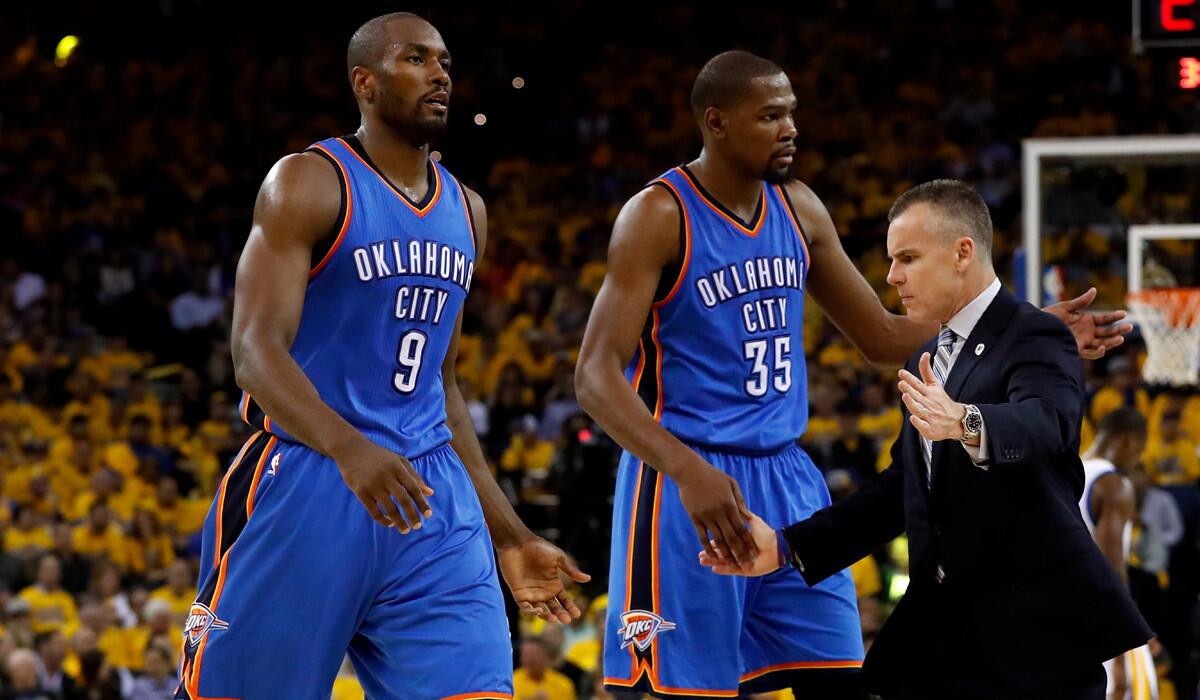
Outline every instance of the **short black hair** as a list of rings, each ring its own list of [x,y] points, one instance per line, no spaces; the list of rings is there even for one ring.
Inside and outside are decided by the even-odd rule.
[[[961,181],[950,179],[938,179],[917,185],[900,195],[893,204],[888,215],[889,224],[915,204],[924,203],[937,210],[951,223],[959,224],[980,248],[987,259],[991,260],[993,229],[988,205],[973,187]]]
[[[425,21],[422,17],[410,12],[394,12],[375,17],[362,24],[354,33],[350,39],[347,51],[347,76],[351,73],[356,66],[376,67],[380,62],[382,51],[389,39],[385,27],[394,20],[409,19],[415,19]]]
[[[769,60],[743,50],[731,50],[719,54],[711,59],[703,66],[694,82],[690,98],[691,108],[698,121],[709,107],[727,108],[742,98],[753,80],[757,78],[776,75],[785,72],[779,65]]]
[[[1136,435],[1145,436],[1147,432],[1147,420],[1135,409],[1127,407],[1121,407],[1105,415],[1098,424],[1098,432],[1111,437],[1126,435]]]

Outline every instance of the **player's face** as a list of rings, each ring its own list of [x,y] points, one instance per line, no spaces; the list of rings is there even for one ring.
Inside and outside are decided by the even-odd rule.
[[[888,257],[892,261],[886,281],[897,289],[908,316],[916,321],[945,323],[949,320],[963,291],[965,266],[955,246],[959,239],[949,239],[939,229],[946,224],[940,215],[923,202],[912,205],[891,223],[887,236]]]
[[[427,22],[411,19],[393,21],[387,28],[393,40],[375,73],[374,107],[379,117],[398,132],[411,136],[415,143],[426,144],[440,137],[446,130],[450,96],[452,85],[449,74],[451,57],[439,33]]]
[[[797,134],[792,115],[798,103],[786,74],[780,73],[775,75],[756,78],[746,96],[736,108],[730,110],[727,128],[732,151],[745,161],[751,172],[761,172],[761,178],[773,183],[782,183],[790,179],[795,148],[794,141]]]

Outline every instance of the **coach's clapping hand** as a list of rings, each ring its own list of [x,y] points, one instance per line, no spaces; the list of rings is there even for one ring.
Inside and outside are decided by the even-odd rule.
[[[335,460],[344,481],[376,521],[385,526],[398,528],[402,535],[421,527],[421,517],[429,518],[433,514],[425,498],[435,493],[420,477],[406,458],[376,444],[363,436],[330,455]]]
[[[926,352],[920,358],[919,367],[922,377],[917,377],[903,369],[899,371],[899,388],[902,394],[902,399],[911,414],[910,421],[925,438],[932,441],[963,438],[964,430],[961,422],[966,412],[965,406],[950,398],[934,374],[931,364],[930,354]]]
[[[757,553],[752,559],[745,561],[740,565],[734,562],[717,547],[715,556],[706,551],[700,551],[699,558],[701,565],[711,568],[714,573],[728,575],[761,576],[775,571],[781,567],[779,552],[779,541],[777,532],[756,515],[750,513],[750,533],[757,549]]]
[[[707,463],[697,455],[692,463],[676,477],[681,501],[690,517],[702,545],[713,557],[717,557],[716,548],[720,548],[728,557],[739,563],[752,560],[759,554],[747,526],[747,521],[751,516],[736,480]]]

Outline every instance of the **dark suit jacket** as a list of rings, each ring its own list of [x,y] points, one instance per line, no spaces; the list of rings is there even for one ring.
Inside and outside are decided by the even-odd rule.
[[[904,532],[909,540],[911,585],[870,650],[862,673],[869,689],[890,693],[935,674],[953,686],[981,689],[981,697],[1026,697],[1146,642],[1151,634],[1121,583],[1095,545],[1078,511],[1084,477],[1078,451],[1084,393],[1082,371],[1073,336],[1059,320],[1001,290],[965,343],[946,382],[947,393],[958,402],[978,405],[985,423],[990,462],[987,471],[974,464],[962,446],[951,440],[934,443],[931,490],[918,433],[906,418],[892,452],[892,466],[854,494],[783,532],[808,583],[816,584]],[[911,358],[906,368],[915,374],[921,352],[935,353],[936,337]],[[940,565],[946,574],[940,584],[934,575]]]

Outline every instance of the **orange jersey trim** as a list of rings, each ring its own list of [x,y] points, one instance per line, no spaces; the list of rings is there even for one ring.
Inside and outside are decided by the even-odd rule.
[[[747,227],[724,211],[703,192],[687,171],[678,166],[675,170],[679,172],[698,197],[715,213],[719,215],[739,231],[752,238],[756,237],[760,232],[767,217],[768,212],[766,189],[762,189],[760,204],[760,215],[753,229]]]
[[[684,246],[682,262],[676,282],[665,297],[651,306],[655,309],[660,308],[670,302],[682,286],[689,266],[692,246],[692,238],[690,222],[690,216],[681,194],[674,184],[664,179],[654,180],[654,183],[660,183],[669,189],[675,196],[680,208],[683,219],[684,233]]]
[[[313,146],[329,157],[339,168],[346,190],[346,209],[343,222],[338,234],[330,248],[320,261],[309,273],[310,280],[316,277],[330,261],[342,243],[352,217],[353,207],[353,201],[350,180],[342,163],[326,148],[318,143]],[[348,148],[352,153],[354,151]]]
[[[218,605],[225,586],[231,552],[236,542],[233,542],[220,559],[217,583],[211,601],[208,606],[215,617]],[[203,656],[209,639],[207,635],[201,641],[194,658],[190,676],[187,683],[187,691],[195,698],[201,698],[198,689]],[[247,497],[247,517],[252,512],[255,488],[258,483],[262,468],[279,438],[272,437],[265,446],[255,468],[254,480]],[[220,502],[223,506],[225,482],[223,483]],[[215,546],[219,552],[221,540],[219,535]],[[217,514],[219,524],[222,511],[219,507]],[[232,466],[226,476],[226,483],[233,470]],[[262,434],[261,430],[255,437]]]
[[[809,247],[802,227],[796,219],[788,200],[786,196],[783,192],[781,186],[776,185],[775,188],[780,199],[781,205],[795,229],[805,253],[805,270],[811,269],[812,259]]]
[[[743,683],[772,673],[791,670],[824,669],[850,669],[861,668],[863,662],[859,660],[847,660],[843,661],[824,661],[796,662],[773,665],[744,674],[738,679]]]
[[[347,150],[385,184],[387,188],[415,214],[422,218],[431,211],[440,198],[443,188],[441,175],[438,167],[431,164],[434,174],[434,194],[424,207],[418,208],[406,197],[396,189],[394,185],[385,178],[373,167],[369,164],[352,148],[342,138],[336,139],[345,146]]]

